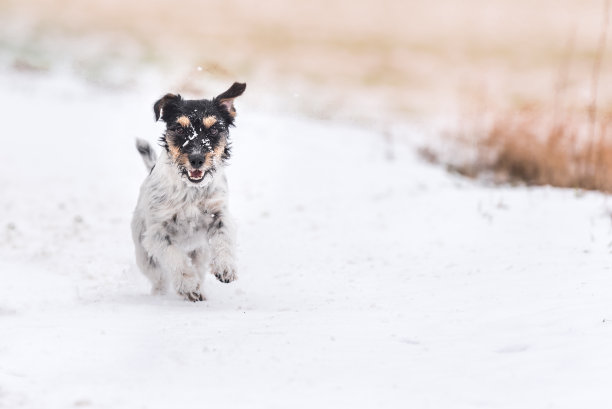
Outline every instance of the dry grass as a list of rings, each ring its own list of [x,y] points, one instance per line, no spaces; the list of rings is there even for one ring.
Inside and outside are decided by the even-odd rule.
[[[599,105],[601,69],[606,49],[609,20],[609,0],[603,0],[602,21],[595,54],[593,58],[588,102],[568,104],[568,74],[571,66],[575,45],[573,32],[567,44],[566,57],[561,63],[552,100],[541,100],[513,110],[495,110],[489,115],[481,114],[490,110],[480,110],[479,115],[468,122],[468,131],[452,134],[453,138],[465,147],[471,148],[471,152],[465,156],[463,161],[451,157],[444,160],[450,169],[471,177],[487,176],[495,182],[510,183],[525,183],[531,185],[550,185],[560,187],[612,192],[612,113],[603,111]],[[423,159],[440,162],[439,155],[430,150],[422,150]]]
[[[612,116],[607,114],[599,119],[593,136],[587,112],[566,111],[561,115],[555,115],[551,110],[545,110],[540,107],[531,107],[490,119],[488,124],[481,124],[481,130],[463,134],[459,138],[462,144],[474,148],[475,153],[467,163],[451,162],[448,168],[470,177],[485,177],[497,183],[525,183],[531,185],[549,185],[568,188],[574,188],[612,192]],[[437,160],[430,150],[425,153],[427,160]]]

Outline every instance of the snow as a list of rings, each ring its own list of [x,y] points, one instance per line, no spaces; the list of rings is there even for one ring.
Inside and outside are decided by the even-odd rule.
[[[151,86],[124,91],[107,91],[67,77],[4,73],[1,78],[4,125],[0,166],[0,408],[172,408],[177,407],[268,408],[605,408],[610,404],[612,313],[610,204],[604,195],[547,188],[491,187],[454,176],[418,160],[414,146],[426,130],[418,126],[398,125],[391,140],[373,128],[307,118],[258,104],[262,84],[249,84],[249,90],[236,103],[239,115],[232,136],[234,149],[229,172],[231,206],[239,228],[239,281],[227,285],[207,277],[204,303],[188,303],[172,295],[162,297],[149,295],[149,284],[135,266],[128,223],[145,173],[133,139],[142,136],[155,143],[162,130],[154,121],[151,104],[167,90]]]

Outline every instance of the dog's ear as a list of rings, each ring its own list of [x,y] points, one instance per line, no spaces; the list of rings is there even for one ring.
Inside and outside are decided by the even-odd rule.
[[[233,102],[235,98],[243,94],[246,88],[246,83],[241,83],[235,82],[229,89],[214,98],[214,100],[218,105],[224,109],[233,117],[236,115],[236,111]]]
[[[156,122],[161,118],[165,121],[169,119],[174,115],[177,108],[177,103],[182,100],[181,96],[168,93],[160,99],[154,104],[154,110]]]

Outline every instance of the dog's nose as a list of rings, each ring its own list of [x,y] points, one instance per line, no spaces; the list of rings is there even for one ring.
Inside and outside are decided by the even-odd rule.
[[[205,156],[201,154],[193,154],[188,156],[188,159],[192,167],[196,168],[200,168],[204,163],[205,161]]]

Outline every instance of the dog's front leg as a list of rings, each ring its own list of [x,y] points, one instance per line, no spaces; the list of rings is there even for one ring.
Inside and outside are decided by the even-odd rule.
[[[202,301],[204,298],[201,292],[200,283],[200,277],[197,273],[190,257],[181,249],[172,243],[171,238],[165,234],[155,234],[147,237],[143,240],[143,245],[150,254],[154,254],[159,262],[162,268],[170,277],[177,292],[190,301]]]
[[[237,279],[237,275],[235,259],[235,230],[232,219],[226,208],[221,209],[210,213],[213,219],[208,229],[208,234],[211,253],[211,268],[212,272],[220,282],[228,283]]]

